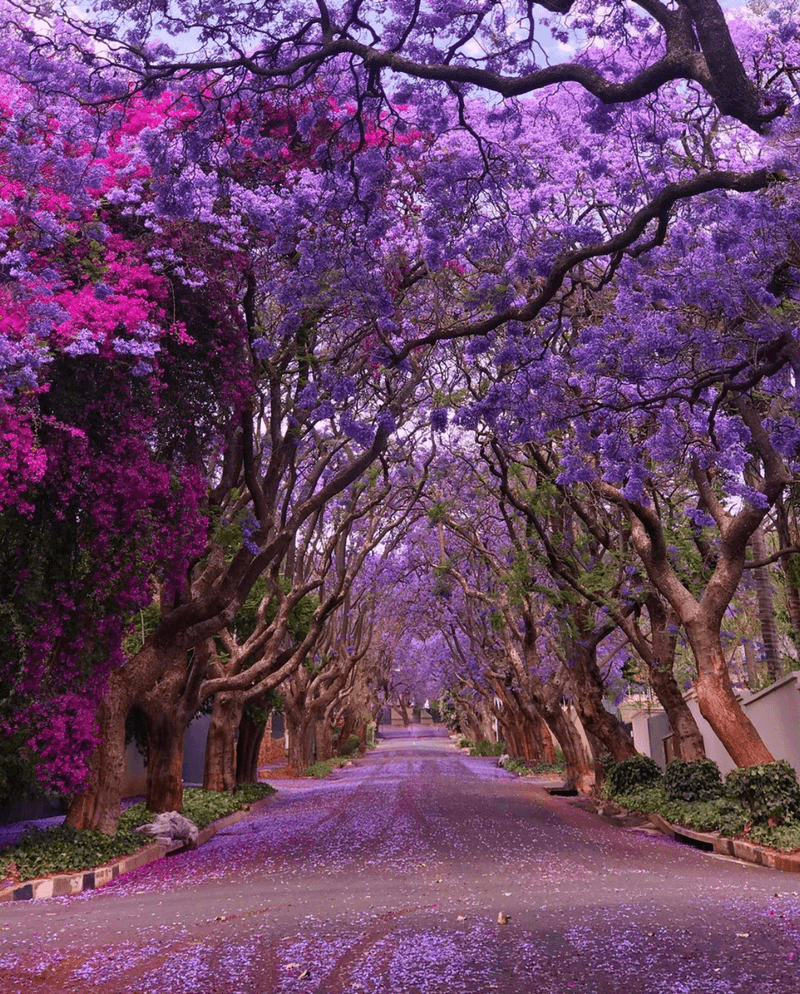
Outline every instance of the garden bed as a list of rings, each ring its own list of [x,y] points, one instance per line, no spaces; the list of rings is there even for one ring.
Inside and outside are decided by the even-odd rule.
[[[163,856],[169,851],[184,847],[183,843],[167,846],[159,845],[133,829],[153,820],[156,816],[141,803],[130,807],[121,815],[117,832],[112,836],[90,830],[80,831],[64,824],[44,829],[31,828],[16,844],[0,849],[0,901],[6,891],[17,889],[18,885],[56,875],[67,875],[71,880],[59,893],[74,893],[109,882],[123,872]],[[201,841],[205,830],[211,827],[216,831],[225,819],[241,811],[243,817],[254,805],[275,793],[275,789],[267,784],[251,784],[240,787],[236,795],[190,788],[184,792],[183,814],[201,830]],[[103,883],[88,880],[75,891],[74,875],[90,873],[98,874]],[[43,894],[36,895],[33,887],[30,896],[51,896]]]

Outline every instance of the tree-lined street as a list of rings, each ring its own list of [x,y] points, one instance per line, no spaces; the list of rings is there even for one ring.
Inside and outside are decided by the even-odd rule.
[[[132,873],[104,889],[75,898],[11,905],[0,908],[0,981],[5,992],[171,992],[378,994],[421,992],[528,994],[642,992],[649,994],[789,994],[797,989],[800,960],[800,889],[795,877],[702,853],[661,836],[616,827],[495,767],[492,760],[464,757],[439,730],[416,727],[389,730],[379,749],[325,781],[282,780],[277,798],[264,811],[220,833],[209,844]]]

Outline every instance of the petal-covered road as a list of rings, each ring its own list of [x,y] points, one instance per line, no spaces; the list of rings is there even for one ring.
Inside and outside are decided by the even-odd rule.
[[[663,838],[613,827],[495,767],[492,760],[466,758],[432,730],[391,731],[378,750],[324,782],[279,780],[280,795],[264,811],[218,834],[208,845],[140,869],[103,889],[75,897],[0,906],[0,991],[117,994],[468,994],[645,994],[795,994],[800,988],[800,881],[797,877],[699,852]]]

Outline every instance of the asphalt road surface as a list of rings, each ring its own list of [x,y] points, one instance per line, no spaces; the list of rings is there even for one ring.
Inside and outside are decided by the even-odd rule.
[[[466,758],[433,729],[392,730],[376,751],[325,781],[280,780],[278,797],[261,812],[217,835],[208,845],[139,869],[101,890],[74,897],[0,905],[0,992],[131,994],[507,994],[798,994],[800,987],[800,878],[696,851],[665,838],[613,826],[495,767],[492,760]]]

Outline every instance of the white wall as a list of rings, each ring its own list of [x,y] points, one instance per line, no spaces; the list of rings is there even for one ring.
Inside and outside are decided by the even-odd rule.
[[[786,759],[800,775],[800,671],[794,671],[763,690],[753,694],[743,691],[736,695],[744,711],[753,723],[767,747],[777,759]],[[733,769],[736,765],[708,723],[701,715],[694,690],[690,690],[684,695],[688,705],[694,716],[704,740],[707,756],[717,763],[723,776]],[[636,735],[637,728],[634,720],[634,740],[638,750],[650,755],[649,744]]]

